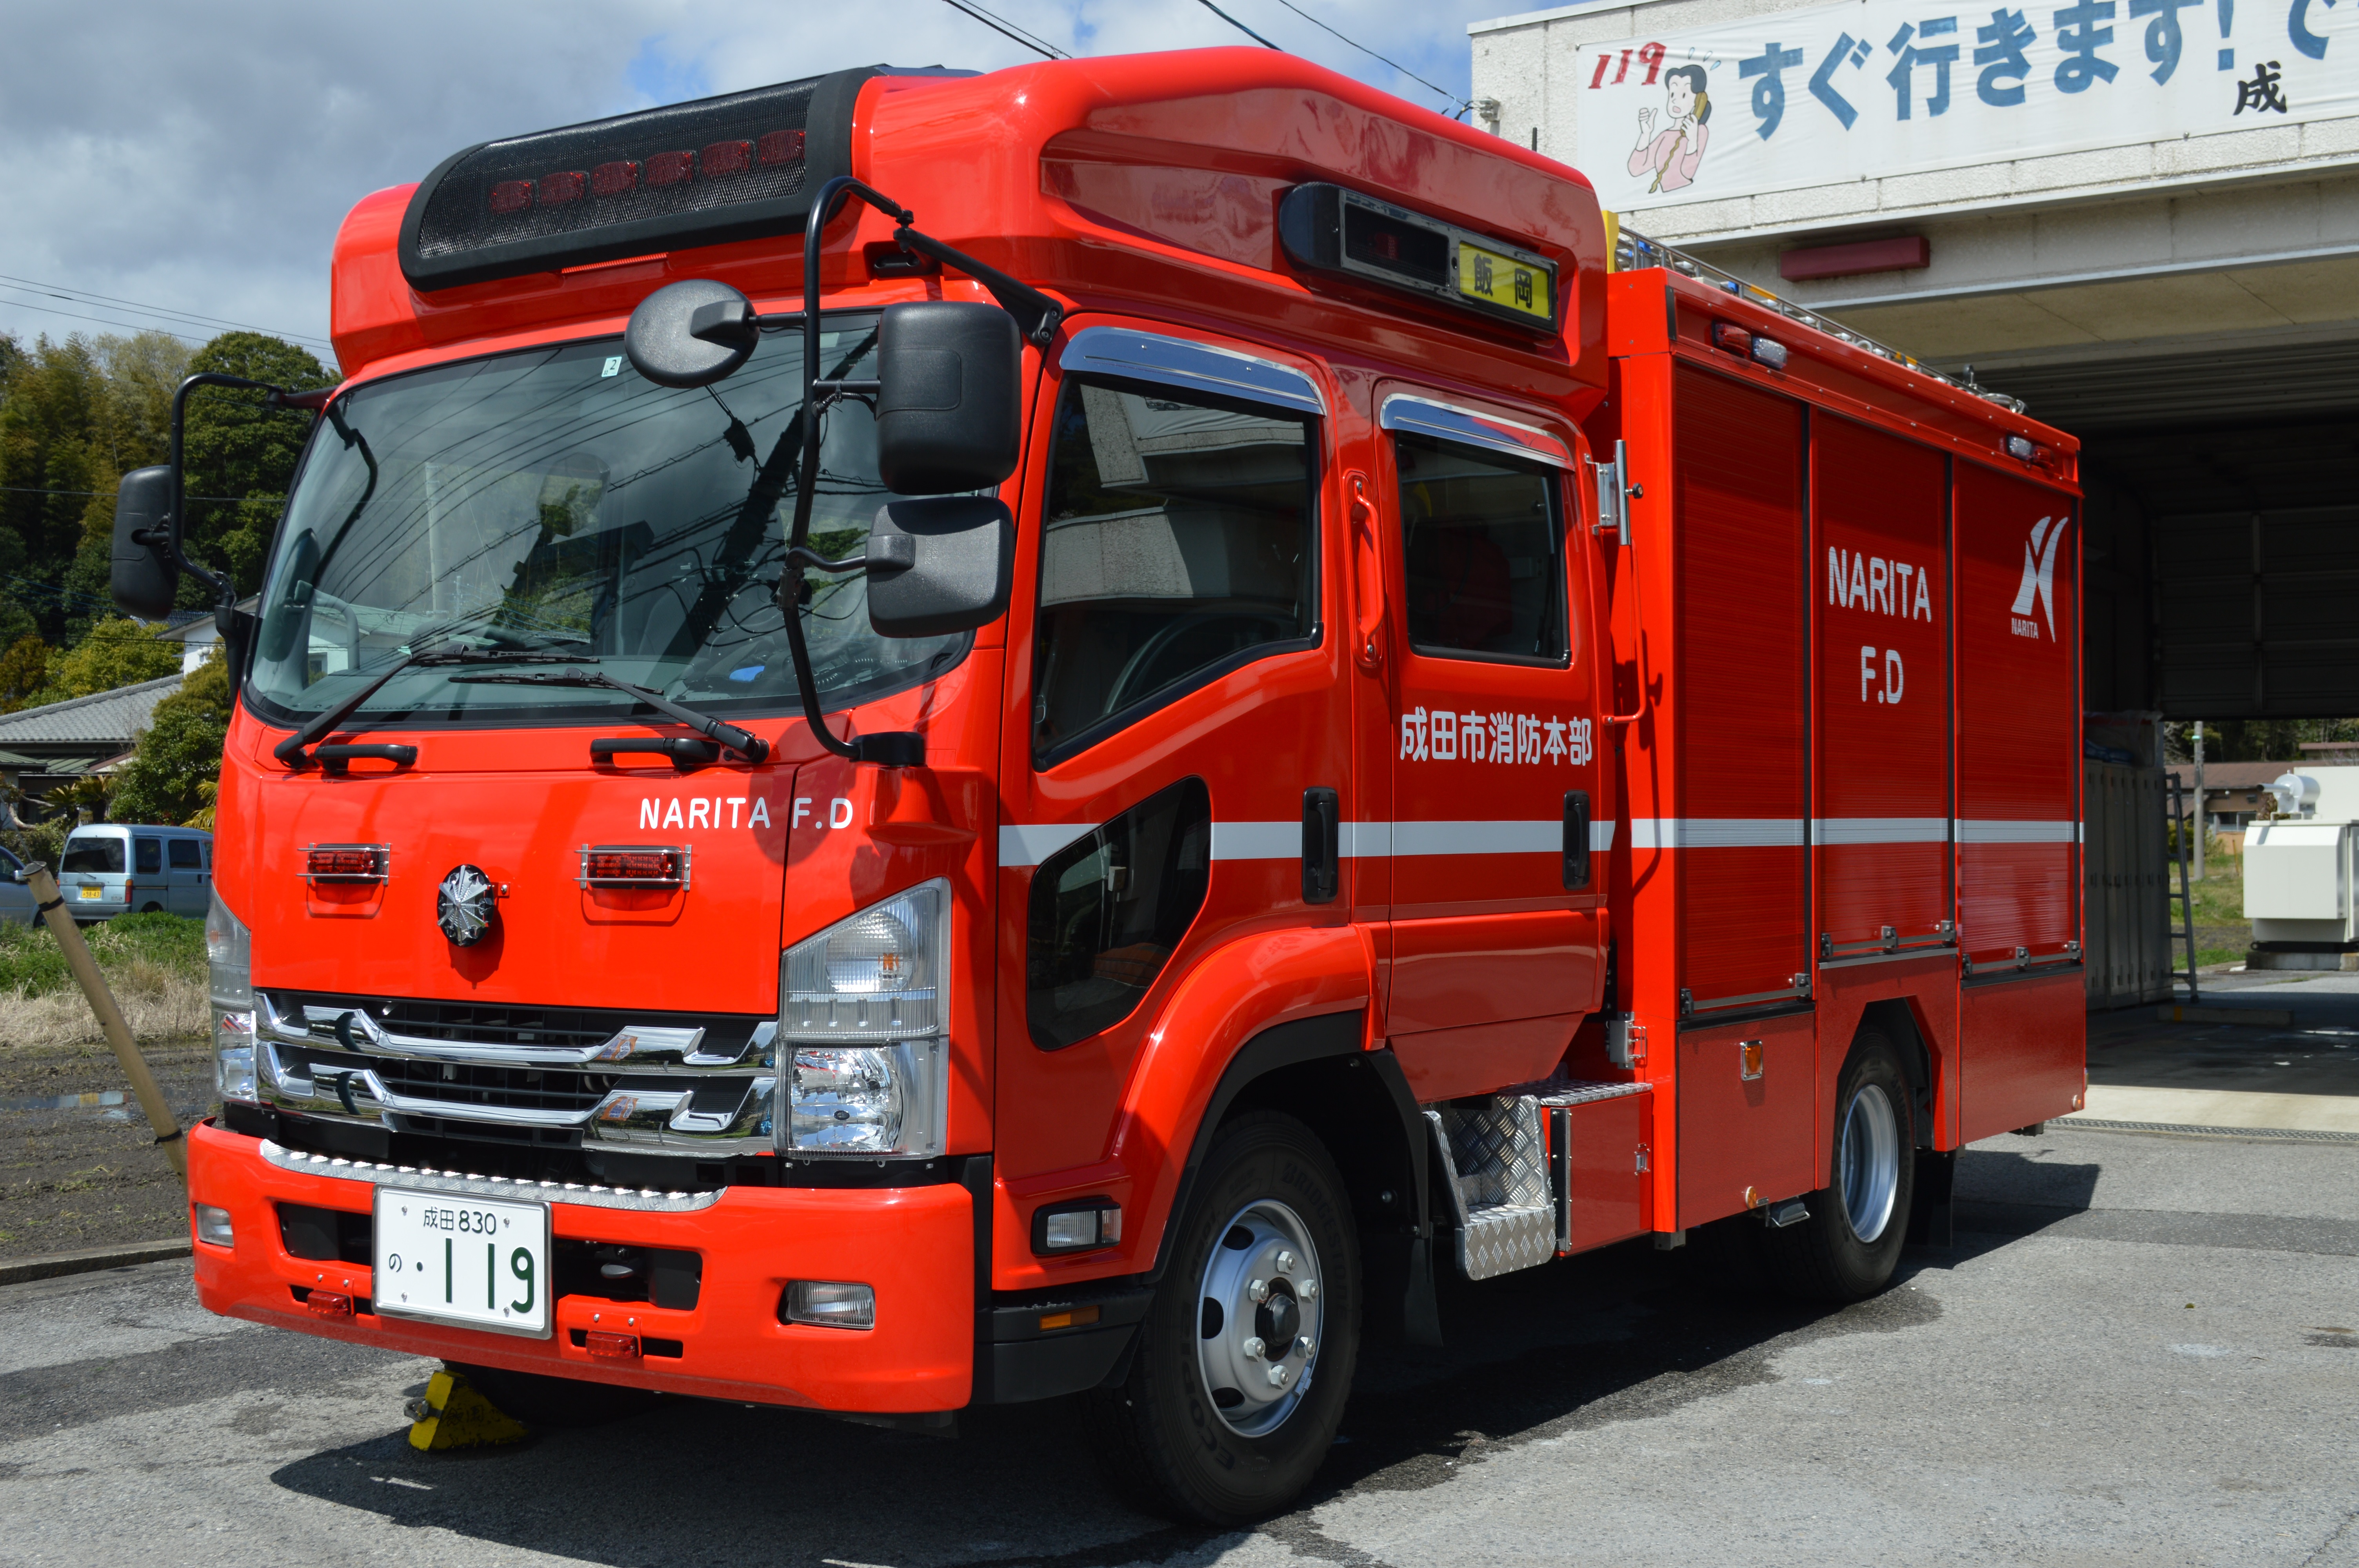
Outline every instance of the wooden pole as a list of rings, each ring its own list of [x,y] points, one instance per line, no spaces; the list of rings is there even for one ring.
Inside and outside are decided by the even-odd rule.
[[[35,861],[26,867],[26,881],[36,897],[38,909],[59,942],[71,968],[89,1001],[166,1155],[185,1185],[187,1178],[187,1153],[183,1134],[160,1091],[71,914],[66,909],[55,878],[47,865]]]

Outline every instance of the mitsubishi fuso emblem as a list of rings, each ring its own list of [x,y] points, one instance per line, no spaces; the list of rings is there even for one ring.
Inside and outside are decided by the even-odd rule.
[[[471,864],[462,864],[449,872],[439,886],[437,901],[437,922],[451,944],[464,947],[479,942],[491,929],[495,917],[495,886],[482,870]]]

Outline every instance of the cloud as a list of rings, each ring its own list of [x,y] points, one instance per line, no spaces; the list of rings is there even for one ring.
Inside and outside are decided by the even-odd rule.
[[[876,61],[996,70],[1038,57],[940,0],[856,0],[832,6],[646,0],[569,0],[565,5],[423,0],[365,7],[225,0],[203,7],[136,0],[106,9],[103,27],[82,6],[16,6],[0,67],[0,274],[325,341],[332,240],[346,211],[370,190],[419,178],[448,154],[476,141]],[[994,12],[1070,52],[1095,55],[1242,43],[1243,37],[1196,0],[982,0]],[[1294,0],[1302,10],[1458,94],[1467,90],[1467,21],[1509,9],[1490,0]],[[1223,9],[1290,50],[1432,108],[1441,100],[1271,0],[1221,0]],[[20,284],[0,283],[0,330],[21,339],[169,325],[123,305],[62,300]]]

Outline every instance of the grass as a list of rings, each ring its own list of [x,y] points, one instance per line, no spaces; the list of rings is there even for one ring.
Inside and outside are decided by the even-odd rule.
[[[208,1024],[202,921],[164,914],[132,914],[83,929],[84,939],[135,1034],[145,1040],[201,1034]],[[14,925],[0,927],[0,1047],[90,1043],[103,1039],[96,1021],[74,980],[55,936],[44,926],[30,929]]]
[[[2192,879],[2192,861],[2190,865],[2198,966],[2239,962],[2245,958],[2250,943],[2250,924],[2243,913],[2243,862],[2240,839],[2215,836],[2207,849],[2204,878],[2200,882]],[[2177,892],[2176,870],[2170,872],[2172,893]],[[2171,913],[2175,923],[2179,912],[2174,901]]]

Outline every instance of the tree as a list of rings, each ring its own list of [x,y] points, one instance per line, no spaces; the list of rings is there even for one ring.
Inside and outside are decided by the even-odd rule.
[[[129,337],[71,338],[60,346],[42,338],[29,352],[10,340],[0,356],[0,575],[8,579],[0,596],[0,646],[37,630],[52,639],[75,640],[107,606],[107,557],[115,488],[121,473],[166,458],[170,399],[190,356],[185,343],[160,332],[144,332]]]
[[[114,821],[209,826],[233,699],[222,650],[217,646],[175,693],[159,701],[130,762],[115,774],[107,813]]]
[[[211,387],[190,396],[185,413],[184,449],[189,495],[237,499],[190,502],[190,553],[209,567],[230,573],[242,594],[257,589],[266,555],[310,426],[308,416],[264,407],[261,394]],[[189,373],[218,372],[299,390],[332,385],[336,380],[310,353],[274,337],[251,331],[231,331],[216,337],[189,361]]]
[[[38,634],[26,634],[10,643],[5,654],[0,654],[0,712],[14,711],[29,704],[29,699],[47,685],[50,648]]]
[[[158,678],[176,672],[181,656],[178,644],[158,641],[152,627],[125,617],[111,616],[95,622],[81,643],[66,653],[50,655],[45,686],[20,706],[34,707]]]

